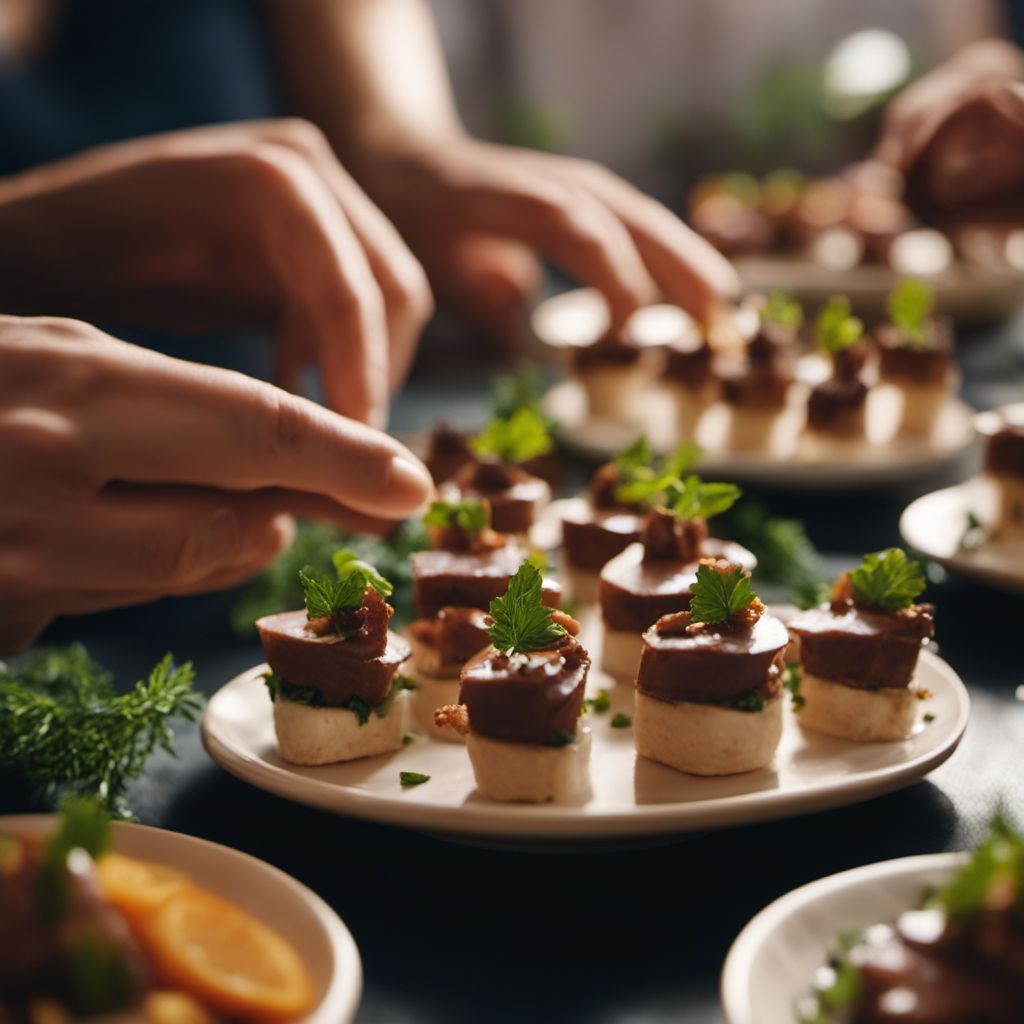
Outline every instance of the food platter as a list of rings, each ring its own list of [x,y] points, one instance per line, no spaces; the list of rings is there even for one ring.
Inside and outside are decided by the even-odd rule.
[[[864,866],[810,883],[791,892],[772,903],[749,922],[731,947],[722,974],[721,995],[726,1024],[793,1024],[797,1018],[795,1007],[798,999],[808,993],[816,970],[821,966],[840,933],[895,919],[901,911],[917,907],[926,891],[944,883],[965,860],[965,854],[947,853],[900,859]]]
[[[882,744],[856,744],[801,730],[789,709],[775,765],[762,771],[720,778],[696,778],[636,756],[630,728],[612,728],[613,714],[631,712],[633,691],[592,670],[587,689],[591,696],[604,687],[611,694],[612,706],[607,714],[587,714],[593,737],[591,792],[574,804],[526,805],[485,801],[476,791],[473,773],[464,747],[419,736],[394,754],[316,768],[300,768],[282,761],[276,750],[271,706],[262,678],[267,666],[256,666],[231,680],[211,698],[202,721],[202,739],[212,758],[232,774],[277,795],[339,814],[447,835],[479,840],[595,843],[661,837],[786,817],[849,804],[911,784],[945,761],[957,746],[969,716],[969,697],[961,681],[946,663],[926,650],[919,661],[918,680],[934,695],[922,708],[934,717],[926,723],[921,716],[909,740]],[[429,781],[410,790],[400,787],[399,771],[429,774]],[[600,642],[599,625],[585,627],[583,642],[594,652]]]
[[[758,452],[735,451],[725,445],[727,408],[720,404],[711,407],[700,421],[696,441],[705,451],[698,468],[703,476],[759,485],[806,490],[843,490],[891,484],[935,473],[964,458],[975,443],[971,409],[957,398],[950,398],[931,438],[892,437],[893,395],[881,386],[869,396],[869,437],[858,441],[823,441],[799,432],[798,424],[782,422],[778,446]],[[646,434],[655,452],[663,454],[677,446],[671,397],[652,386],[632,422],[589,418],[582,386],[571,380],[554,386],[545,397],[544,410],[559,426],[562,439],[569,447],[591,459],[608,460],[629,446],[641,432]],[[813,378],[820,364],[813,355],[800,360],[804,384]],[[782,417],[799,417],[798,401]]]
[[[344,923],[322,899],[285,873],[247,854],[191,836],[137,824],[113,823],[113,848],[123,855],[172,867],[180,871],[201,886],[254,915],[285,938],[301,956],[321,997],[316,1009],[296,1024],[343,1024],[354,1019],[361,995],[362,969],[358,948]],[[59,821],[56,815],[0,816],[0,830],[16,835],[48,835],[54,831]]]
[[[994,482],[981,475],[958,485],[929,493],[915,500],[904,511],[900,520],[900,532],[908,545],[950,570],[996,587],[1024,593],[1024,540],[1001,537],[985,537],[996,519],[997,497]],[[963,545],[970,512],[981,522],[980,533],[984,539],[974,547]]]

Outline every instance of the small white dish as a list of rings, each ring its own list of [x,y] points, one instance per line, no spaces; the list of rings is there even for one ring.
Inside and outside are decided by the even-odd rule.
[[[592,669],[588,687],[590,697],[603,688],[611,694],[612,710],[586,717],[593,734],[590,795],[573,805],[532,805],[489,802],[477,793],[465,747],[419,736],[394,754],[318,768],[302,768],[285,763],[277,753],[270,701],[261,677],[267,667],[258,665],[227,683],[210,700],[201,723],[203,741],[212,758],[229,772],[267,791],[333,812],[416,829],[476,839],[588,843],[658,837],[798,815],[856,802],[914,783],[946,760],[957,746],[969,717],[969,698],[963,683],[945,662],[925,650],[919,662],[918,679],[931,693],[913,735],[906,741],[878,744],[856,744],[801,730],[788,706],[782,741],[773,766],[754,773],[717,778],[689,776],[636,756],[631,729],[611,727],[613,714],[632,712],[633,690]],[[600,624],[584,625],[583,643],[596,655],[600,648]],[[399,785],[400,770],[430,775],[429,782],[405,790]]]
[[[818,880],[795,890],[772,903],[749,922],[732,945],[723,968],[721,995],[726,1024],[797,1024],[796,1001],[812,992],[815,971],[825,963],[841,932],[894,921],[902,912],[917,907],[929,890],[948,881],[957,867],[965,861],[966,854],[947,853],[906,858],[868,865]]]
[[[362,969],[359,953],[351,934],[336,913],[317,895],[284,872],[240,851],[188,835],[131,823],[113,823],[113,849],[124,855],[169,866],[183,872],[198,885],[241,907],[279,933],[294,946],[310,973],[320,999],[316,1009],[296,1024],[346,1024],[355,1017],[362,990]],[[59,819],[55,814],[0,816],[0,831],[18,835],[47,835],[57,827]]]
[[[979,475],[958,485],[929,493],[915,500],[902,513],[899,524],[900,532],[906,543],[928,558],[950,570],[1002,589],[1024,593],[1024,540],[987,535],[996,520],[997,498],[994,482]],[[975,546],[964,546],[970,512],[982,523],[979,532],[984,539]]]

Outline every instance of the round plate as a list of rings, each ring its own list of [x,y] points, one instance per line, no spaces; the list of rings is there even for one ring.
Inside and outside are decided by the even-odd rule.
[[[892,922],[903,911],[918,907],[928,890],[947,882],[955,869],[967,859],[965,854],[948,853],[892,860],[843,872],[798,888],[769,905],[746,926],[730,949],[723,971],[721,993],[726,1024],[796,1024],[796,1001],[812,991],[814,972],[824,964],[840,932],[864,928],[874,924]]]
[[[842,490],[906,482],[910,478],[932,474],[962,457],[975,443],[971,409],[958,399],[951,397],[931,438],[892,437],[899,401],[889,387],[872,388],[867,413],[869,436],[863,440],[824,440],[799,430],[803,403],[796,395],[789,409],[780,414],[774,445],[755,452],[741,452],[726,447],[728,409],[721,403],[712,406],[700,420],[695,439],[705,451],[699,466],[702,475],[766,486],[810,490]],[[604,461],[625,450],[643,431],[657,453],[664,454],[678,445],[672,397],[656,385],[647,390],[631,422],[589,418],[583,388],[572,379],[553,387],[544,398],[544,410],[559,425],[566,444],[589,458]],[[804,386],[821,375],[822,361],[814,355],[800,358],[799,375]]]
[[[904,540],[923,555],[951,570],[1003,589],[1024,593],[1024,538],[1017,539],[1000,537],[986,539],[976,547],[962,548],[969,512],[974,513],[981,522],[981,534],[988,533],[996,519],[997,499],[995,483],[980,476],[958,485],[926,494],[912,502],[901,515],[899,527]]]
[[[612,697],[612,711],[587,717],[594,736],[590,769],[592,793],[578,804],[534,805],[491,802],[478,795],[465,747],[419,736],[395,754],[311,769],[289,765],[277,755],[271,704],[261,677],[267,666],[257,666],[227,683],[209,702],[202,721],[202,739],[211,756],[228,771],[269,792],[341,814],[434,832],[503,840],[615,840],[668,835],[796,815],[856,802],[915,782],[948,758],[961,738],[970,711],[967,691],[949,665],[928,652],[922,652],[917,678],[934,696],[922,706],[935,717],[927,724],[921,720],[911,738],[902,742],[860,745],[801,730],[788,708],[783,737],[773,766],[757,772],[720,778],[698,778],[636,756],[630,730],[610,727],[614,712],[632,712],[633,687],[617,686],[600,672],[591,671],[588,693],[607,688]],[[424,784],[404,790],[399,785],[399,771],[420,772],[432,777]],[[592,652],[600,650],[599,627],[584,630],[584,642]]]
[[[312,976],[315,988],[322,995],[315,1011],[295,1024],[345,1024],[354,1018],[362,990],[362,970],[358,949],[349,931],[331,908],[317,895],[288,875],[266,863],[234,849],[180,833],[130,823],[113,823],[113,847],[122,854],[176,868],[202,887],[239,906],[271,927],[294,946]],[[58,827],[57,815],[0,816],[0,833],[46,835]]]

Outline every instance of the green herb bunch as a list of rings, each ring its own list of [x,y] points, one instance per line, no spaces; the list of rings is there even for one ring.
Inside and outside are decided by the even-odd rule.
[[[767,300],[760,312],[760,319],[763,324],[773,324],[797,332],[802,325],[804,318],[803,308],[798,301],[778,290],[773,290],[769,295]]]
[[[698,566],[696,581],[692,586],[690,608],[692,621],[712,625],[726,622],[755,601],[756,597],[752,590],[750,578],[741,567],[735,567],[727,574],[720,573],[710,566],[703,563]]]
[[[928,341],[927,331],[929,320],[935,306],[935,298],[933,290],[927,285],[917,279],[904,279],[896,286],[887,298],[887,309],[892,324],[897,327],[907,342],[913,346],[925,346]]]
[[[898,548],[893,548],[865,556],[860,566],[850,573],[850,583],[856,600],[865,606],[896,610],[909,607],[924,590],[926,583],[921,565],[909,559],[904,551]]]
[[[826,351],[834,355],[856,344],[863,337],[864,327],[863,321],[851,314],[851,307],[848,297],[838,295],[832,297],[821,311],[817,319],[816,330],[819,342]]]
[[[492,456],[511,464],[518,464],[546,454],[552,450],[553,442],[546,420],[535,408],[525,407],[519,409],[509,417],[492,419],[485,428],[471,443],[477,456]]]
[[[544,648],[565,635],[566,630],[552,619],[552,610],[543,604],[542,595],[543,579],[536,566],[529,561],[525,561],[513,577],[505,594],[490,601],[489,612],[494,624],[486,631],[496,650],[510,654],[529,653]]]
[[[393,591],[393,585],[378,572],[375,567],[362,560],[350,549],[342,549],[335,552],[332,559],[336,575],[333,579],[329,574],[319,574],[311,566],[299,571],[299,577],[303,590],[304,601],[309,619],[334,616],[342,610],[359,608],[362,604],[367,587],[371,587],[387,599]]]
[[[489,518],[488,511],[481,501],[473,499],[456,501],[435,500],[423,518],[424,526],[435,526],[445,529],[456,528],[471,536],[477,535],[487,527]]]
[[[147,678],[125,693],[116,693],[110,675],[88,656],[79,644],[67,648],[35,651],[11,664],[0,663],[0,768],[25,779],[46,802],[54,803],[66,794],[95,794],[104,807],[118,817],[131,817],[124,796],[129,781],[141,776],[150,757],[158,747],[173,755],[172,719],[195,721],[202,707],[201,697],[193,691],[194,673],[191,663],[175,665],[169,653],[152,670]]]

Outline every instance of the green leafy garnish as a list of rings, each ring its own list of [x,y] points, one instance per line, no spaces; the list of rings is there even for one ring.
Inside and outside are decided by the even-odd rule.
[[[684,521],[700,518],[708,519],[729,509],[743,493],[739,487],[731,483],[705,482],[695,475],[690,475],[682,483],[681,487],[671,489],[669,493],[670,506],[676,517]]]
[[[542,603],[542,575],[531,562],[525,561],[513,577],[505,594],[491,601],[488,611],[494,623],[486,632],[497,650],[508,653],[527,653],[544,648],[565,635],[566,630],[552,620],[552,610]]]
[[[473,449],[478,456],[493,456],[507,463],[518,464],[546,454],[552,450],[553,444],[547,422],[535,409],[527,407],[520,409],[507,418],[494,418],[472,442]]]
[[[341,704],[326,703],[321,692],[315,688],[298,685],[282,679],[274,673],[268,672],[263,677],[272,701],[280,698],[311,707],[322,708],[326,707],[351,711],[356,717],[360,725],[365,725],[372,714],[379,718],[386,718],[398,694],[407,689],[411,690],[416,689],[416,684],[401,675],[396,676],[388,693],[379,704],[372,706],[360,698],[355,697]]]
[[[818,316],[816,327],[818,340],[827,353],[837,354],[857,343],[863,335],[864,327],[862,320],[851,315],[851,306],[847,297],[838,295],[831,298]]]
[[[400,771],[399,775],[400,785],[404,788],[406,788],[420,785],[430,780],[431,776],[423,773],[406,771]]]
[[[358,608],[362,605],[367,587],[371,586],[384,597],[389,597],[393,590],[393,585],[370,564],[358,558],[357,554],[350,549],[341,549],[333,554],[332,559],[336,575],[333,579],[328,574],[320,574],[308,566],[298,572],[303,591],[304,601],[309,619],[335,616],[341,610]]]
[[[617,457],[615,463],[621,482],[615,494],[618,500],[627,504],[641,504],[649,506],[668,503],[669,489],[681,487],[680,478],[691,470],[703,455],[703,448],[690,442],[685,442],[661,460],[655,461],[646,437],[642,435],[631,447]]]
[[[731,706],[736,710],[747,712],[759,712],[764,710],[764,700],[756,691],[752,691],[744,694],[732,701]]]
[[[807,702],[800,692],[800,687],[802,676],[802,665],[796,661],[786,661],[783,676],[783,686],[791,695],[791,706],[795,712],[801,711]]]
[[[924,345],[927,341],[927,324],[936,304],[933,290],[927,284],[915,279],[905,279],[896,286],[887,298],[887,308],[891,322],[896,326],[911,345]]]
[[[544,740],[543,745],[551,747],[560,748],[570,745],[575,742],[576,734],[570,730],[563,729],[552,734]]]
[[[130,781],[141,775],[151,754],[158,748],[174,754],[171,719],[196,720],[203,700],[193,689],[195,675],[191,663],[175,665],[170,653],[153,668],[147,680],[125,693],[116,693],[110,674],[90,658],[83,647],[76,645],[67,648],[35,651],[11,664],[0,663],[0,767],[24,778],[51,804],[67,794],[94,794],[108,811],[119,817],[131,817],[123,796]]]
[[[881,552],[866,555],[860,566],[849,575],[855,598],[863,605],[893,610],[909,607],[927,586],[920,564],[909,559],[904,551],[898,548],[892,548]]]
[[[77,1012],[90,1016],[115,1014],[130,1008],[138,996],[139,980],[129,965],[123,949],[112,939],[97,935],[84,935],[75,940],[68,951],[67,965],[73,1005]]]
[[[648,469],[654,460],[653,452],[646,435],[642,434],[630,446],[614,458],[614,464],[622,480],[632,479],[638,471]]]
[[[856,967],[849,962],[844,960],[837,967],[835,971],[835,979],[831,986],[819,992],[819,997],[824,1006],[831,1010],[843,1009],[854,1005],[859,997],[862,987],[860,974]]]
[[[609,692],[605,689],[599,689],[594,698],[586,698],[583,705],[589,710],[598,714],[606,712],[611,708],[611,700]]]
[[[610,722],[611,727],[618,729],[629,728],[632,724],[632,718],[627,714],[618,711],[611,719]]]
[[[400,624],[414,618],[414,607],[410,555],[428,547],[427,537],[420,519],[403,521],[386,539],[367,534],[349,534],[323,524],[300,523],[293,545],[246,588],[231,612],[231,627],[242,636],[255,631],[254,621],[259,617],[295,608],[302,604],[304,596],[298,572],[312,566],[319,575],[332,576],[336,574],[332,560],[333,553],[341,547],[356,551],[362,560],[378,569],[381,575],[393,583],[395,588],[389,600],[395,610],[394,623]]]
[[[480,501],[473,499],[455,501],[435,500],[423,518],[424,525],[445,528],[457,528],[470,535],[477,535],[486,528],[488,523],[488,511]]]
[[[690,608],[692,621],[711,625],[726,622],[756,599],[749,578],[740,567],[734,568],[725,576],[706,564],[701,564],[697,570],[697,577],[692,589]]]
[[[803,323],[804,315],[801,304],[796,300],[778,290],[773,290],[769,295],[767,300],[760,312],[761,323],[775,324],[794,331],[799,330]]]
[[[494,416],[506,420],[522,409],[530,409],[542,415],[541,406],[541,398],[544,388],[544,376],[537,368],[525,368],[517,372],[495,376],[491,381],[491,408]]]
[[[996,887],[1008,885],[1015,894],[1018,912],[1024,910],[1024,839],[1000,812],[995,817],[990,826],[988,835],[974,851],[966,864],[960,868],[952,880],[937,892],[929,904],[940,908],[952,918],[963,919],[972,916],[985,907],[989,896]]]
[[[934,713],[929,712],[924,714],[923,719],[924,724],[930,724],[935,721],[936,717]]]

